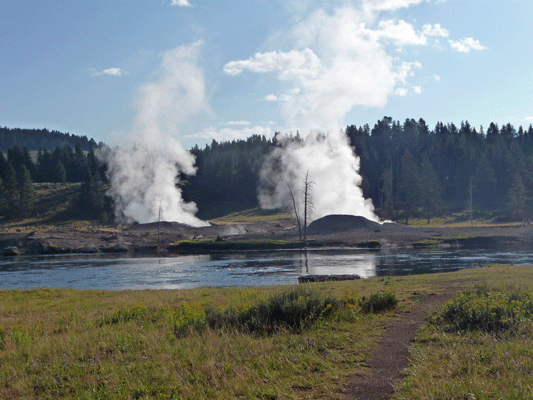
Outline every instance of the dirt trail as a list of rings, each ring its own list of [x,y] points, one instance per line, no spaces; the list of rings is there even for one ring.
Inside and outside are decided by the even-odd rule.
[[[424,296],[420,304],[411,312],[405,314],[398,319],[390,323],[387,331],[367,362],[368,372],[363,375],[356,375],[350,378],[345,398],[360,400],[385,400],[390,398],[394,392],[394,387],[402,380],[402,370],[408,365],[408,349],[414,335],[431,311],[436,309],[454,296],[457,291],[457,288],[447,288],[443,294],[432,294]]]

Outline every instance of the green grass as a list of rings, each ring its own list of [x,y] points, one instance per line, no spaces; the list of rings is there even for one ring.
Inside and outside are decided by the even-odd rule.
[[[3,328],[1,336],[3,348],[0,352],[0,398],[107,398],[116,399],[139,398],[341,398],[346,377],[362,365],[370,350],[383,331],[384,321],[394,318],[394,310],[376,314],[362,312],[361,305],[362,297],[389,291],[391,280],[376,280],[361,282],[345,282],[282,287],[110,292],[45,289],[0,291],[0,312]],[[400,299],[399,308],[410,308],[414,303],[414,298],[400,280],[401,286],[394,293]]]
[[[491,268],[496,268],[498,273],[502,271],[501,267],[490,267],[486,280],[460,293],[439,312],[434,314],[419,332],[410,351],[411,362],[404,380],[393,398],[397,400],[418,398],[431,399],[526,399],[533,398],[533,338],[533,285],[530,277],[531,267],[514,267],[515,276],[499,276],[503,279],[493,279],[498,275],[492,273]]]
[[[447,285],[469,290],[486,287],[517,288],[513,293],[531,293],[530,267],[495,267],[466,270],[454,273],[307,284],[301,286],[179,290],[110,291],[46,289],[0,291],[0,398],[44,399],[48,398],[115,399],[144,398],[221,398],[333,399],[344,397],[343,387],[350,375],[366,371],[364,364],[385,329],[387,322],[397,317],[395,306],[403,313],[412,309],[422,295],[443,291]],[[485,389],[509,399],[509,392],[524,397],[532,383],[529,372],[533,362],[530,321],[525,318],[516,329],[492,333],[481,330],[466,330],[460,334],[451,331],[435,317],[436,322],[426,325],[418,336],[408,375],[396,398],[463,398],[470,390],[478,398],[499,398],[482,395]]]

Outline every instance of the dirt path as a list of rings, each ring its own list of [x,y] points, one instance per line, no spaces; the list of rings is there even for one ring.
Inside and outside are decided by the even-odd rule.
[[[405,314],[398,319],[390,323],[387,331],[367,362],[368,372],[363,375],[356,375],[350,378],[345,399],[368,400],[388,400],[394,392],[394,388],[402,379],[402,370],[408,365],[408,349],[413,336],[430,312],[443,304],[454,296],[458,289],[454,288],[448,288],[443,294],[431,294],[424,297],[419,305],[411,312]]]

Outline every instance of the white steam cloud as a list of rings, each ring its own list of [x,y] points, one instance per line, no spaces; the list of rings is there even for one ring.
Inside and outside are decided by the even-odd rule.
[[[239,75],[245,71],[276,74],[286,90],[278,96],[269,95],[266,99],[279,102],[288,130],[309,133],[303,141],[281,140],[281,144],[266,161],[261,172],[262,183],[259,193],[260,205],[265,208],[286,207],[291,205],[289,185],[294,193],[300,191],[306,172],[314,183],[313,207],[315,219],[333,213],[360,215],[377,221],[371,202],[363,197],[359,172],[359,160],[352,151],[342,127],[344,118],[354,106],[384,107],[390,95],[407,95],[407,80],[421,64],[416,61],[401,61],[387,52],[388,46],[428,46],[428,37],[447,36],[448,32],[439,25],[424,25],[420,31],[403,20],[378,20],[378,14],[417,4],[423,0],[363,0],[359,7],[342,7],[330,13],[320,9],[295,19],[300,21],[288,31],[278,32],[270,38],[269,45],[291,50],[285,51],[279,50],[256,54],[247,60],[231,61],[226,64],[224,70],[228,75]],[[416,86],[413,91],[418,94],[423,88]]]
[[[294,196],[301,196],[306,172],[312,184],[312,193],[310,197],[313,210],[312,216],[316,219],[329,214],[345,214],[360,215],[372,220],[378,220],[373,211],[373,206],[370,200],[365,200],[361,188],[361,178],[359,174],[359,161],[346,141],[346,135],[341,133],[324,135],[320,133],[312,133],[303,141],[296,141],[289,138],[281,139],[282,145],[271,153],[265,162],[261,171],[261,186],[259,194],[260,205],[264,208],[284,208],[291,204],[290,189]],[[301,208],[298,213],[304,213]]]
[[[190,46],[181,46],[163,53],[160,66],[154,75],[153,81],[141,87],[137,110],[131,134],[127,138],[126,146],[118,147],[107,151],[101,155],[108,164],[108,172],[111,185],[108,194],[114,199],[117,217],[128,222],[135,221],[143,223],[156,221],[160,216],[162,220],[174,221],[195,226],[208,225],[195,217],[197,209],[195,204],[185,202],[178,186],[180,173],[195,174],[194,157],[182,147],[175,137],[179,124],[192,115],[202,112],[210,112],[206,99],[203,71],[197,66],[201,42],[197,42]]]

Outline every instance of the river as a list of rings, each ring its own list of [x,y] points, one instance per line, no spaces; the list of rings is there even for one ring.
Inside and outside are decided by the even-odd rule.
[[[203,255],[187,255],[168,258],[132,258],[86,255],[38,256],[23,256],[0,259],[0,289],[55,288],[100,289],[120,290],[131,289],[181,289],[203,287],[253,286],[296,284],[298,276],[313,274],[358,274],[364,278],[449,271],[486,266],[490,264],[533,265],[533,252],[527,251],[506,252],[486,250],[448,250],[400,251],[394,252],[332,249],[328,250],[266,252],[222,253]]]

